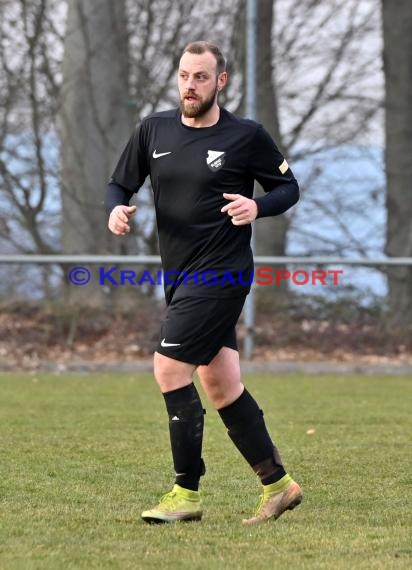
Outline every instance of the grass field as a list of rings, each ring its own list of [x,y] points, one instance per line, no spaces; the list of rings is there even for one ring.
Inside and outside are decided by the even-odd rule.
[[[408,569],[412,567],[411,513],[411,491],[412,377],[320,376],[247,376],[246,384],[264,408],[267,423],[291,474],[302,484],[306,494],[304,505],[277,520],[258,527],[243,527],[240,520],[254,511],[260,490],[254,475],[233,447],[216,413],[207,406],[204,455],[208,471],[202,485],[205,507],[203,522],[150,527],[140,520],[140,513],[170,489],[173,480],[168,441],[167,421],[162,400],[150,376],[68,375],[0,375],[0,570],[31,569],[169,569],[192,570],[221,568],[230,569]]]

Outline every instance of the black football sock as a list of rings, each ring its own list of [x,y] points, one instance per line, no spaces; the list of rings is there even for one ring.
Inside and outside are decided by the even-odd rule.
[[[205,466],[201,457],[204,421],[204,412],[201,401],[195,386],[192,382],[190,385],[163,394],[169,417],[169,428],[172,453],[176,477],[175,482],[182,487],[194,491],[198,491],[200,476],[205,473]]]
[[[267,431],[263,417],[263,411],[259,409],[258,405],[249,392],[245,389],[239,398],[227,407],[218,410],[223,422],[227,428],[229,437],[260,479],[263,485],[271,484],[281,479],[286,474],[278,450],[274,445]]]

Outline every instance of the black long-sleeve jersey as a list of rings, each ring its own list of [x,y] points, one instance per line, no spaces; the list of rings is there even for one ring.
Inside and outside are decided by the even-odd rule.
[[[243,296],[248,293],[253,275],[253,259],[250,245],[251,225],[234,226],[228,213],[222,213],[221,208],[228,203],[222,193],[240,194],[252,199],[255,178],[269,194],[256,199],[259,217],[283,213],[299,199],[298,185],[291,170],[270,136],[261,125],[253,121],[239,118],[221,107],[219,121],[211,127],[195,128],[182,124],[179,109],[155,113],[145,118],[132,135],[122,154],[111,179],[106,201],[110,210],[115,204],[127,203],[133,192],[137,192],[149,174],[153,190],[159,239],[159,246],[165,278],[165,292],[167,304],[173,297],[188,296],[221,297]]]

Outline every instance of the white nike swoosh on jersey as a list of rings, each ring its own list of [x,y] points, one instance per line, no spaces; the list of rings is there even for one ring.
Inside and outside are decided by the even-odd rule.
[[[156,149],[155,151],[154,149],[152,157],[156,159],[158,158],[166,155],[171,154],[172,151],[160,153],[157,153]]]
[[[180,343],[169,343],[165,342],[165,340],[164,338],[161,342],[161,346],[164,347],[169,347],[180,346]]]

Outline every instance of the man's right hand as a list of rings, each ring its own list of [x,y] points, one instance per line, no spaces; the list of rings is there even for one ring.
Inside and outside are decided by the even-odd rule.
[[[130,227],[129,222],[130,218],[134,215],[137,209],[135,205],[131,206],[119,205],[112,209],[110,214],[108,223],[108,227],[113,234],[120,236],[125,235],[130,232]]]

